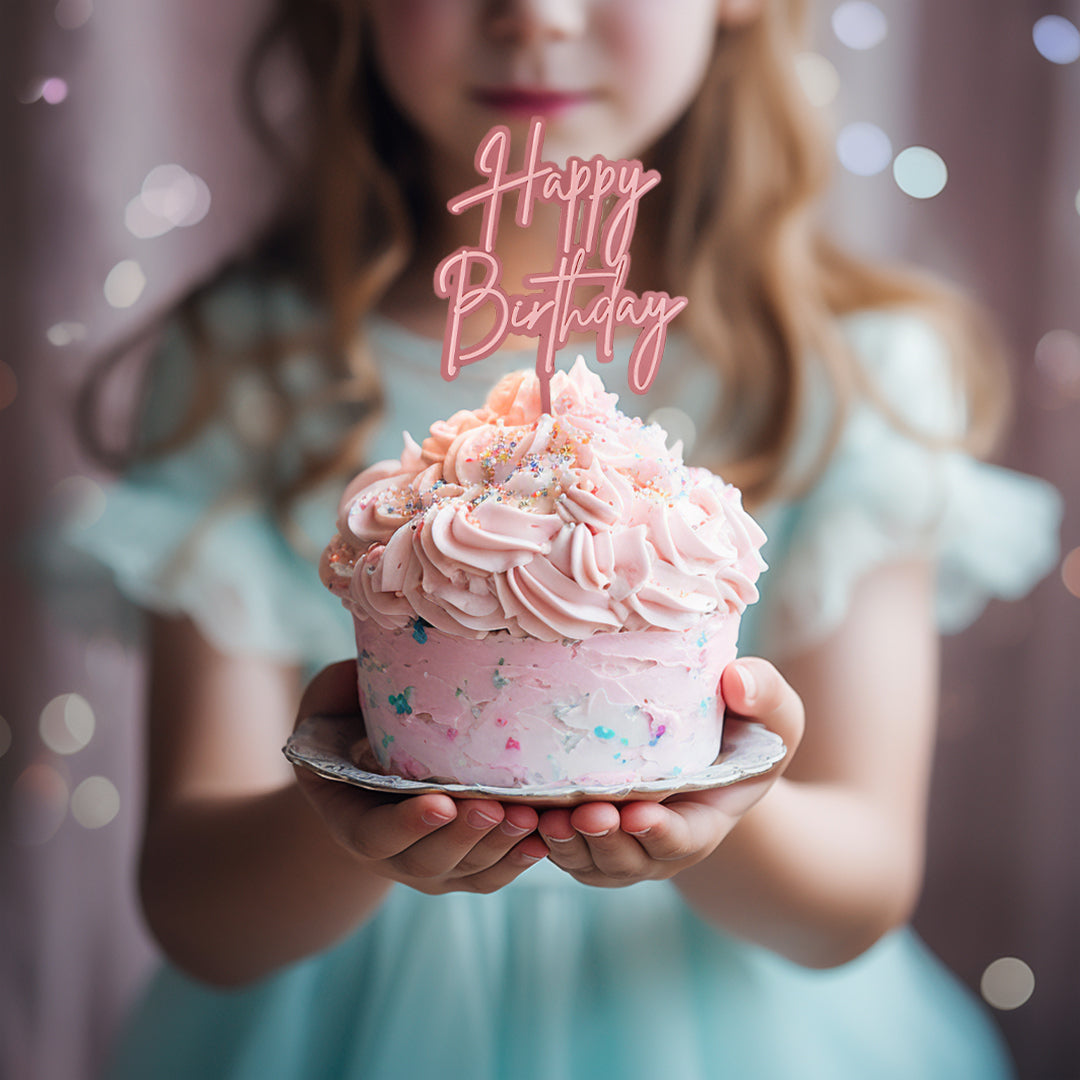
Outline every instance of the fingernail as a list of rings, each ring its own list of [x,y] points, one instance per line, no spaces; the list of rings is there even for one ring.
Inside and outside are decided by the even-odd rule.
[[[500,826],[500,830],[505,834],[512,837],[519,837],[524,835],[530,831],[530,830],[518,826],[505,819]]]
[[[558,844],[563,844],[568,843],[574,839],[574,837],[558,837],[542,834],[542,839],[546,842],[550,842]]]
[[[736,665],[736,672],[743,690],[744,698],[749,703],[754,697],[756,692],[756,682],[750,670],[745,665]]]
[[[637,837],[644,837],[648,835],[651,831],[651,827],[644,828],[646,829],[635,831],[627,830],[628,834]]]
[[[598,838],[606,836],[612,831],[608,828],[598,832],[588,832],[579,828],[577,831],[583,835],[592,838]]]
[[[452,818],[432,812],[427,812],[422,815],[422,821],[429,826],[441,826],[448,823]]]
[[[473,810],[468,813],[467,818],[468,823],[473,827],[479,829],[489,829],[499,823],[498,820],[485,814],[478,810]]]
[[[536,855],[521,853],[520,856],[521,861],[530,864],[535,863],[546,857],[543,855]]]

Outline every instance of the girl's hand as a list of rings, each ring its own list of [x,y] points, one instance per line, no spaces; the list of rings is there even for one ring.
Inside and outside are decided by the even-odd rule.
[[[371,873],[430,894],[458,891],[489,893],[503,887],[548,853],[544,843],[534,834],[538,821],[536,812],[527,806],[477,799],[457,802],[444,794],[427,794],[405,799],[367,791],[319,776],[299,766],[294,771],[299,786],[336,841]],[[345,661],[323,670],[306,689],[299,711],[300,718],[315,715],[359,715],[354,661]]]
[[[583,883],[603,887],[620,887],[644,880],[669,878],[709,856],[748,810],[766,794],[787,766],[803,735],[803,706],[799,697],[769,662],[751,657],[729,665],[723,673],[720,686],[729,711],[724,723],[737,724],[746,720],[760,721],[782,737],[788,751],[786,758],[767,774],[721,788],[672,796],[664,802],[632,802],[619,807],[607,802],[586,803],[571,810],[548,810],[541,815],[539,829],[553,862]]]

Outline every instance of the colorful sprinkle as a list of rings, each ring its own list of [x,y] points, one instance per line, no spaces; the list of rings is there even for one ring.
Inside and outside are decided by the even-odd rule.
[[[382,745],[383,749],[387,749],[392,742],[394,742],[394,736],[390,734],[384,734],[382,741]]]
[[[424,624],[419,617],[413,620],[413,629],[412,636],[417,643],[424,644],[427,642],[428,638]]]
[[[492,682],[495,688],[500,689],[510,684],[510,680],[497,669],[493,673],[492,678]]]
[[[455,740],[458,736],[459,732],[457,728],[447,728],[447,738],[451,741]]]
[[[520,750],[520,744],[517,739],[511,736],[507,740],[505,746],[507,750]]]
[[[601,726],[594,727],[594,734],[601,739],[610,739],[614,737],[615,733],[612,729]]]
[[[502,727],[506,726],[507,720],[502,717],[498,717],[495,722],[497,726]]]
[[[388,700],[390,704],[394,707],[398,715],[411,714],[412,710],[409,700],[413,689],[411,686],[404,689],[401,694],[393,695],[389,695]]]

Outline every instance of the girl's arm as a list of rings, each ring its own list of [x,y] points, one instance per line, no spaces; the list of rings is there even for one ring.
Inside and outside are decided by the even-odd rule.
[[[280,750],[294,722],[298,672],[261,659],[223,655],[204,640],[189,621],[157,619],[153,622],[149,722],[147,815],[140,866],[140,891],[147,923],[170,959],[194,976],[223,986],[245,982],[331,945],[372,915],[395,879],[428,891],[492,891],[513,879],[547,850],[534,834],[537,814],[527,807],[504,808],[487,800],[456,804],[442,795],[395,801],[329,782],[319,782],[320,795],[340,810],[334,819],[359,826],[363,837],[378,837],[379,850],[340,833],[336,839],[299,785]],[[301,713],[357,708],[353,663],[328,668],[305,693]]]
[[[911,916],[921,885],[928,780],[935,732],[937,683],[937,640],[932,621],[932,569],[916,563],[882,568],[857,587],[845,624],[826,641],[784,665],[787,683],[763,660],[741,660],[724,671],[723,688],[731,710],[798,739],[805,705],[805,738],[785,774],[770,787],[753,781],[656,805],[638,802],[619,809],[605,803],[542,815],[541,827],[554,861],[584,881],[600,885],[624,884],[644,877],[673,877],[685,897],[703,916],[724,929],[810,966],[827,967],[849,960]],[[753,690],[741,684],[740,671],[752,676]]]

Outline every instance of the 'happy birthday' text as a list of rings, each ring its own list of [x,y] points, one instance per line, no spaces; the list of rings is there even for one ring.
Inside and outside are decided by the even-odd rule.
[[[668,326],[688,301],[662,292],[635,293],[625,288],[630,268],[629,249],[642,197],[660,182],[659,172],[644,169],[640,161],[570,158],[564,170],[541,159],[545,122],[537,117],[531,123],[521,171],[509,172],[510,132],[505,126],[494,127],[477,148],[475,167],[488,181],[449,201],[448,208],[457,215],[476,205],[483,205],[479,247],[462,247],[442,260],[435,272],[435,291],[450,302],[442,359],[442,376],[453,380],[460,367],[482,360],[497,351],[511,333],[539,338],[536,367],[545,411],[550,411],[548,384],[554,371],[554,356],[575,332],[596,332],[598,360],[612,361],[615,327],[628,325],[640,328],[629,358],[628,381],[634,392],[645,393],[655,377],[662,357]],[[524,285],[534,291],[510,295],[501,288],[502,264],[494,251],[504,196],[512,192],[517,196],[515,221],[521,228],[531,225],[536,200],[560,206],[559,243],[553,270],[526,276]],[[483,340],[466,346],[461,343],[463,319],[489,304],[494,324]],[[591,297],[583,306],[575,302],[575,291],[590,286]]]

